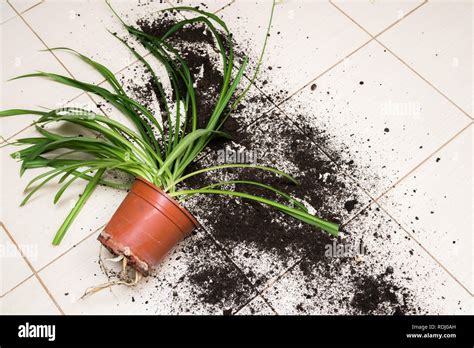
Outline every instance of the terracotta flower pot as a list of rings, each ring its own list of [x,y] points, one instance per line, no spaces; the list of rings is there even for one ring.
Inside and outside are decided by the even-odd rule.
[[[141,178],[136,178],[130,191],[100,235],[98,239],[108,250],[117,255],[125,255],[128,259],[128,263],[145,276],[149,275],[151,271],[173,247],[187,236],[198,226],[198,222],[189,212],[156,186]]]

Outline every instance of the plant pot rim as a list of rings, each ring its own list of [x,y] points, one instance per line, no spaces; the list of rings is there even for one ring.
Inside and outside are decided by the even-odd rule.
[[[157,191],[171,203],[182,211],[192,222],[195,226],[196,228],[200,227],[200,223],[195,219],[189,211],[173,198],[170,196],[160,188],[142,177],[138,177],[134,178],[142,182],[154,190]]]

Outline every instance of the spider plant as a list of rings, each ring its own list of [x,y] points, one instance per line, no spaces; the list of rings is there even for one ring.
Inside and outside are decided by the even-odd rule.
[[[276,188],[260,182],[248,180],[238,180],[219,182],[193,189],[179,189],[179,185],[191,177],[207,172],[232,168],[252,168],[283,177],[293,183],[298,184],[295,178],[275,168],[248,164],[227,164],[212,166],[188,173],[186,170],[214,137],[229,137],[221,128],[228,117],[244,97],[255,80],[261,64],[267,41],[275,4],[273,4],[264,45],[254,72],[245,88],[238,91],[248,64],[248,57],[244,58],[240,66],[236,66],[232,36],[225,22],[215,15],[195,8],[185,6],[166,9],[161,11],[182,11],[193,14],[192,18],[178,21],[160,37],[150,35],[120,20],[131,36],[165,67],[172,90],[172,99],[166,92],[159,76],[152,68],[148,60],[124,40],[116,36],[149,71],[163,106],[162,117],[155,115],[146,107],[128,95],[116,76],[105,66],[69,48],[59,47],[50,50],[65,50],[76,55],[85,63],[101,74],[110,85],[109,89],[73,78],[49,72],[37,72],[13,78],[45,78],[96,95],[115,107],[132,122],[133,127],[129,127],[106,116],[80,108],[71,107],[49,110],[10,109],[0,112],[1,117],[31,114],[39,117],[34,123],[39,136],[19,139],[13,144],[25,147],[10,155],[21,161],[20,175],[31,168],[48,168],[45,172],[34,177],[25,188],[29,191],[21,205],[27,203],[35,193],[53,179],[58,178],[59,188],[54,198],[54,204],[58,201],[71,184],[77,180],[85,181],[85,189],[55,235],[53,244],[58,245],[82,208],[99,184],[123,190],[124,186],[108,180],[103,174],[111,170],[122,171],[134,177],[142,177],[179,200],[198,194],[225,195],[246,199],[267,205],[306,223],[316,226],[333,235],[338,234],[338,225],[324,220],[309,213],[302,203]],[[203,25],[212,33],[222,62],[223,76],[222,87],[205,128],[198,128],[198,117],[194,81],[186,62],[172,43],[173,35],[187,25]],[[45,126],[56,123],[69,123],[95,134],[88,136],[65,136],[48,130]],[[242,185],[254,185],[276,194],[281,199],[275,200],[235,190],[226,189],[230,183],[236,188]],[[87,158],[81,157],[77,154],[86,154]]]

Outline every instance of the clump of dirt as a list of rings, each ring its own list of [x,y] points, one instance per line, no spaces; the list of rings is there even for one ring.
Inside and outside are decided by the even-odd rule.
[[[355,280],[355,289],[356,291],[352,299],[351,304],[354,308],[356,310],[362,314],[377,314],[377,311],[380,311],[381,306],[388,306],[390,313],[388,314],[401,315],[407,314],[410,309],[409,304],[407,303],[410,296],[408,290],[397,285],[391,280],[388,272],[376,276],[368,275],[360,275]]]
[[[223,299],[238,298],[244,298],[248,292],[248,288],[242,286],[242,277],[228,264],[205,263],[199,266],[193,264],[189,270],[188,274],[188,278],[191,282],[199,287],[201,291],[199,293],[198,298],[207,303],[213,305],[221,304]]]

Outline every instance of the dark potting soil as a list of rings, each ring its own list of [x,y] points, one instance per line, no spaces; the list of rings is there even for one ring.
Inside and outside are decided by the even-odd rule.
[[[194,284],[199,287],[201,291],[199,292],[198,297],[201,300],[212,305],[222,304],[223,299],[236,298],[244,298],[248,289],[242,286],[241,281],[241,275],[229,264],[222,265],[213,263],[205,263],[201,265],[195,263],[189,270],[188,279]]]
[[[379,306],[383,305],[387,305],[390,312],[387,314],[404,315],[409,311],[409,305],[405,301],[409,300],[410,295],[407,289],[396,285],[389,279],[389,274],[384,273],[376,276],[368,275],[362,275],[356,278],[355,283],[356,292],[351,302],[351,305],[362,314],[375,314]]]
[[[249,300],[248,294],[257,291],[272,275],[252,271],[252,257],[259,262],[259,254],[272,256],[272,267],[283,270],[297,263],[308,289],[308,293],[318,294],[321,279],[337,281],[338,274],[345,266],[351,269],[350,279],[346,281],[351,290],[346,293],[335,293],[333,299],[349,312],[371,314],[385,307],[384,313],[393,314],[411,313],[415,311],[409,304],[410,292],[405,288],[398,286],[389,274],[371,274],[368,269],[353,266],[353,258],[329,258],[324,253],[333,240],[329,235],[279,212],[256,203],[227,197],[214,195],[194,198],[187,205],[191,212],[203,222],[204,228],[197,233],[208,233],[218,248],[236,262],[220,262],[208,257],[208,248],[194,249],[186,277],[200,301],[213,306],[222,306],[223,313],[234,312],[227,306],[239,307]],[[338,166],[325,155],[328,149],[332,160],[338,159],[338,154],[330,149],[325,131],[315,132],[304,124],[294,125],[278,110],[257,117],[250,110],[264,110],[268,105],[268,101],[281,99],[288,92],[279,90],[267,96],[259,92],[237,108],[224,126],[224,130],[234,135],[233,143],[214,140],[202,161],[193,164],[191,170],[217,164],[218,149],[236,146],[259,151],[258,164],[275,166],[295,176],[300,182],[299,187],[272,175],[245,169],[233,170],[190,178],[185,185],[192,187],[199,187],[211,182],[224,179],[260,180],[303,200],[315,210],[315,214],[329,220],[339,222],[345,221],[364,206],[356,197],[357,186],[345,177]],[[195,81],[199,127],[204,126],[212,113],[222,82],[222,70],[213,38],[203,25],[186,25],[170,39],[187,63]],[[132,82],[130,89],[136,98],[150,108],[157,103],[160,110],[159,96],[149,76],[142,84]],[[140,19],[136,25],[149,34],[161,36],[176,22],[176,17],[170,14],[165,17]],[[261,195],[275,199],[279,198],[258,187],[249,185],[238,188],[250,194]],[[270,76],[260,76],[263,85],[271,84]],[[346,164],[346,169],[358,165],[352,161]],[[242,254],[233,254],[233,250],[245,250]],[[137,79],[143,78],[140,72],[135,71]],[[309,87],[314,91],[318,87],[314,84]],[[304,304],[297,306],[304,313]],[[237,57],[242,57],[242,52],[237,52]]]
[[[282,122],[281,114],[274,114],[257,121],[244,129],[240,129],[235,136],[235,141],[244,146],[258,149],[264,158],[259,158],[259,165],[288,166],[299,181],[301,185],[295,185],[277,176],[251,169],[232,170],[232,175],[243,180],[252,180],[264,182],[296,197],[304,198],[322,217],[334,221],[340,221],[341,217],[337,212],[327,206],[326,196],[336,197],[339,201],[351,194],[343,182],[338,181],[332,177],[336,171],[334,164],[323,157],[318,151],[315,145],[311,142],[297,129]],[[224,244],[243,243],[253,244],[258,250],[267,250],[277,254],[280,258],[285,259],[291,249],[315,259],[324,258],[324,246],[330,242],[330,236],[322,233],[315,239],[315,229],[308,225],[301,224],[293,219],[257,203],[242,201],[222,196],[203,197],[207,205],[216,204],[207,212],[199,208],[199,215],[211,223],[213,235]],[[249,185],[238,188],[248,193],[278,200],[278,196],[269,194],[267,190]],[[198,178],[187,183],[192,186],[201,186],[217,179],[214,174],[206,178]],[[208,166],[217,163],[215,152],[211,154],[196,165]],[[270,126],[271,136],[259,130]],[[278,151],[274,146],[273,140],[278,138]],[[271,223],[275,220],[281,220],[280,223]],[[325,177],[319,173],[328,173]],[[199,203],[194,205],[202,206],[199,198]]]

